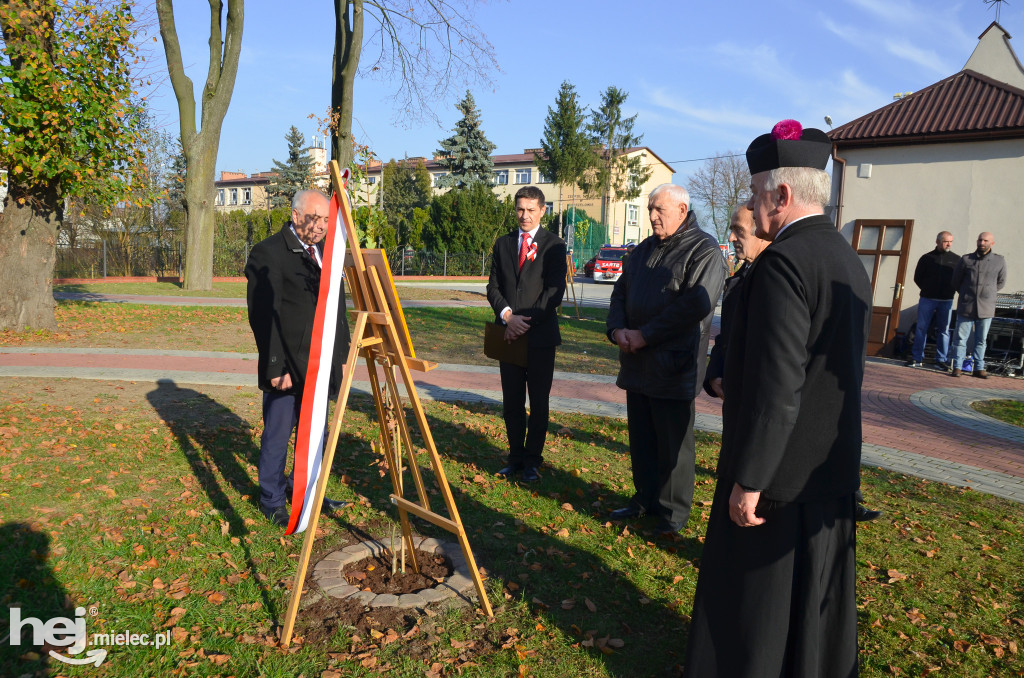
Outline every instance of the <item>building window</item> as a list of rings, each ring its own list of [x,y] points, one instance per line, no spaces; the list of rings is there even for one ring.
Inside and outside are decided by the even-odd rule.
[[[218,205],[224,205],[224,201],[225,193],[224,189],[218,189],[215,204]]]
[[[531,175],[532,171],[531,168],[516,168],[515,183],[518,184],[529,184],[531,181]]]
[[[546,210],[545,214],[548,215],[552,215],[554,210],[554,203],[552,202],[546,202],[545,204]]]
[[[542,172],[539,169],[538,172],[537,184],[547,184],[552,183],[550,178],[548,177]]]
[[[377,180],[377,177],[373,176],[368,176],[367,181],[368,185],[375,185]]]
[[[639,222],[639,208],[637,205],[627,204],[626,223],[629,226],[636,226]]]
[[[230,203],[232,205],[238,205],[238,189],[230,189],[229,193]]]
[[[508,185],[508,170],[498,170],[494,172],[494,185]]]
[[[434,180],[433,184],[435,188],[440,187],[442,179],[447,176],[447,172],[434,173]]]
[[[251,205],[251,188],[243,188],[242,190],[243,204],[246,205]]]

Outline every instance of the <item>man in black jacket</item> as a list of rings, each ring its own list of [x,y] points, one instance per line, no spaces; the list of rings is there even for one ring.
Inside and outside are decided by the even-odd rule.
[[[289,483],[285,476],[289,440],[298,421],[318,298],[322,260],[322,241],[327,232],[329,203],[328,198],[317,190],[297,192],[292,201],[291,220],[278,232],[253,247],[246,266],[248,317],[259,355],[258,368],[259,387],[263,392],[263,414],[264,424],[258,468],[261,510],[273,523],[287,527],[290,514],[285,506]],[[339,309],[330,383],[332,398],[340,386],[343,366],[347,358],[349,339],[347,313]],[[345,503],[324,499],[324,508],[338,508]]]
[[[515,201],[519,229],[497,239],[494,245],[487,295],[497,321],[506,324],[505,338],[510,342],[524,336],[528,343],[526,368],[505,361],[499,363],[503,397],[503,412],[509,444],[508,463],[497,474],[508,478],[520,474],[523,482],[537,481],[549,419],[549,394],[552,386],[556,347],[561,343],[557,311],[565,291],[567,268],[566,244],[539,224],[547,208],[543,192],[529,185],[516,192]],[[529,391],[530,411],[528,422],[524,405]]]
[[[736,209],[731,218],[728,241],[733,244],[736,260],[743,263],[733,275],[726,280],[722,303],[720,331],[716,338],[710,354],[703,385],[709,396],[723,398],[722,378],[724,373],[725,354],[732,323],[739,297],[738,290],[749,272],[754,261],[770,242],[756,237],[752,211],[745,203]]]
[[[694,485],[695,445],[693,427],[695,415],[694,400],[703,379],[711,321],[726,275],[725,261],[714,237],[700,229],[689,207],[689,195],[683,187],[666,183],[652,190],[648,201],[653,233],[633,250],[628,263],[612,292],[607,320],[607,335],[620,349],[620,369],[616,384],[627,392],[627,410],[631,464],[635,493],[627,506],[611,512],[614,519],[634,518],[648,513],[658,518],[657,530],[660,535],[672,535],[684,528],[689,517]]]
[[[832,186],[825,169],[832,145],[825,133],[789,120],[753,141],[745,152],[752,179],[750,202],[759,236],[773,242],[759,256],[743,285],[726,354],[723,411],[724,427],[716,487],[697,583],[684,676],[695,678],[731,678],[821,676],[856,678],[857,672],[855,494],[859,487],[862,432],[860,401],[872,294],[870,282],[856,253],[823,212]]]
[[[906,363],[910,367],[920,367],[924,361],[924,351],[928,332],[934,318],[937,327],[935,364],[943,370],[949,369],[949,358],[948,354],[950,334],[949,329],[952,312],[952,302],[956,289],[952,286],[953,273],[960,260],[959,256],[952,252],[953,236],[949,231],[942,231],[937,236],[935,249],[923,255],[919,260],[915,269],[914,281],[920,289],[917,320],[911,360]]]

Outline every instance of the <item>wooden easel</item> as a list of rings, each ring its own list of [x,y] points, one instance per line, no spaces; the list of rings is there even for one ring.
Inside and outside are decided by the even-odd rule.
[[[346,276],[355,311],[355,323],[333,420],[324,452],[322,471],[318,481],[281,638],[281,645],[286,648],[290,643],[332,463],[358,360],[362,355],[366,364],[380,426],[382,445],[393,487],[390,502],[398,508],[404,544],[413,570],[419,572],[409,520],[410,513],[447,530],[456,536],[476,588],[483,609],[489,618],[493,612],[439,456],[411,373],[413,369],[424,372],[434,368],[436,364],[416,358],[386,257],[378,250],[361,251],[351,216],[351,207],[336,161],[329,165],[333,189],[339,197],[347,234]],[[412,443],[395,372],[401,377],[449,517],[432,512]],[[418,501],[406,499],[403,489],[402,445],[408,457]],[[395,404],[398,438],[394,438],[388,424],[387,400]],[[381,383],[378,367],[382,368],[384,379]]]

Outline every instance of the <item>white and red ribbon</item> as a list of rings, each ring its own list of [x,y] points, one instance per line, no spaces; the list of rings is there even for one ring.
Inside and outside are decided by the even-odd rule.
[[[327,433],[326,422],[329,397],[329,386],[339,313],[345,312],[345,302],[343,294],[343,276],[347,231],[351,224],[350,202],[346,199],[342,210],[342,202],[336,193],[331,197],[328,228],[322,259],[322,269],[308,364],[303,390],[295,449],[294,480],[290,520],[285,535],[304,531],[310,519],[318,480],[320,476]]]

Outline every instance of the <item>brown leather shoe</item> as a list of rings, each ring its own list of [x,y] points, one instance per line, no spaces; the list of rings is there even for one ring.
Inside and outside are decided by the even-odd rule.
[[[953,368],[952,373],[951,371],[951,376],[956,377],[960,377],[963,371],[959,368]]]
[[[984,379],[988,377],[987,372],[988,371],[981,369],[983,370],[974,370],[973,375],[976,377]]]

